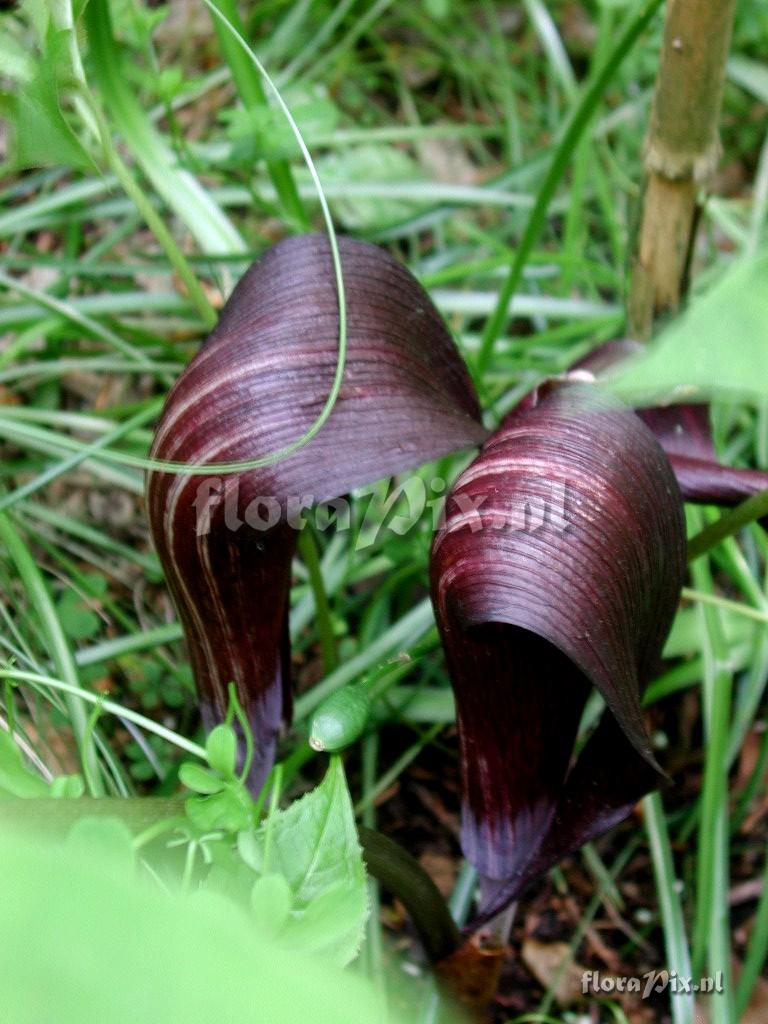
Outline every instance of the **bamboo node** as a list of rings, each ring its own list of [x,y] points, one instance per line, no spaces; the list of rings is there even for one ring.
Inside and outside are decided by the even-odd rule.
[[[669,148],[660,138],[647,138],[644,149],[644,160],[645,168],[648,173],[654,173],[670,181],[678,181],[691,178],[699,185],[707,185],[717,169],[722,153],[720,138],[716,135],[705,149],[694,152],[679,151]]]

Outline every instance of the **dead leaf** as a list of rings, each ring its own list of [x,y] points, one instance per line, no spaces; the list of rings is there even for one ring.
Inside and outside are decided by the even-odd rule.
[[[476,184],[479,178],[478,169],[469,156],[464,146],[456,139],[447,138],[443,139],[430,139],[419,143],[417,149],[420,162],[430,177],[437,181],[466,185]]]
[[[552,989],[556,1001],[562,1007],[567,1007],[582,997],[582,978],[586,971],[585,967],[573,960],[572,950],[569,944],[562,942],[545,943],[533,938],[528,938],[524,941],[521,953],[523,961],[531,972],[545,989]]]
[[[455,859],[437,852],[425,851],[419,858],[419,862],[432,879],[443,897],[448,898],[452,891],[456,880],[457,868]]]

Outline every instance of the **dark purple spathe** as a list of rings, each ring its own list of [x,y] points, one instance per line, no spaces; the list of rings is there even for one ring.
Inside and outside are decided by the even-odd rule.
[[[150,473],[147,498],[151,530],[184,630],[204,714],[210,723],[224,715],[228,682],[234,681],[252,723],[257,749],[252,785],[258,788],[272,764],[280,723],[290,716],[288,594],[297,534],[284,520],[290,498],[321,502],[456,450],[479,444],[485,436],[472,384],[457,349],[427,294],[404,267],[382,250],[367,243],[340,238],[348,324],[348,353],[341,391],[328,421],[310,443],[274,465],[235,475],[206,477]],[[338,300],[329,244],[324,236],[307,235],[285,240],[266,253],[242,278],[222,312],[217,327],[170,392],[151,452],[155,458],[198,463],[241,461],[263,457],[297,440],[315,422],[331,389],[338,356]],[[241,524],[252,501],[261,495],[279,503],[283,520],[265,532]],[[251,507],[264,520],[268,509]]]
[[[676,610],[685,569],[685,534],[680,493],[667,458],[652,434],[633,413],[588,385],[570,383],[541,389],[506,419],[458,481],[448,499],[445,524],[436,534],[432,556],[433,601],[456,696],[464,783],[463,847],[484,880],[483,917],[515,898],[526,882],[568,852],[624,817],[639,797],[657,784],[659,775],[642,716],[639,694],[656,667]],[[609,711],[574,767],[570,764],[580,716],[592,685],[600,691]]]

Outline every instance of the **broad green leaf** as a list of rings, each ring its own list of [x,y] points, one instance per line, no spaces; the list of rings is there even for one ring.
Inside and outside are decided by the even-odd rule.
[[[228,783],[219,791],[207,796],[192,796],[185,803],[187,815],[195,826],[204,831],[219,829],[231,832],[236,832],[248,828],[252,822],[253,804],[244,786],[238,783]]]
[[[11,157],[15,167],[20,169],[56,166],[92,167],[91,159],[62,114],[57,76],[60,55],[66,48],[67,32],[49,32],[46,56],[36,67],[32,78],[4,100],[4,113],[12,126],[15,144],[11,149]]]
[[[34,75],[34,62],[25,48],[7,29],[0,36],[0,67],[4,76],[19,82],[26,82]]]
[[[240,836],[240,853],[255,870],[283,874],[293,895],[292,927],[299,936],[301,920],[308,914],[307,937],[313,952],[321,952],[338,964],[347,964],[359,951],[368,910],[366,876],[359,844],[352,805],[340,759],[334,756],[322,784],[283,810],[272,813],[265,826],[255,835]],[[315,900],[328,897],[322,911],[328,918],[328,927],[322,932],[322,942],[318,945],[317,909],[311,909]]]
[[[57,613],[63,629],[67,636],[75,640],[86,640],[91,638],[99,631],[101,624],[99,617],[86,603],[78,593],[70,590],[64,593],[57,603]]]
[[[768,250],[752,258],[741,260],[703,294],[693,299],[688,310],[672,323],[648,349],[630,362],[622,365],[603,384],[630,405],[642,405],[720,399],[760,404],[768,400]]]
[[[64,845],[68,852],[79,858],[98,857],[105,869],[110,870],[127,878],[136,866],[131,832],[125,823],[117,818],[92,816],[79,819],[70,829]]]
[[[17,1024],[83,1024],[157,1022],[251,1024],[255,1021],[283,1024],[311,1021],[315,1024],[379,1024],[377,996],[359,975],[286,949],[257,933],[240,909],[213,894],[188,900],[106,866],[98,850],[84,846],[77,850],[31,842],[3,830],[0,836],[0,1000],[3,1020]]]
[[[264,934],[271,937],[279,935],[288,921],[292,899],[291,890],[285,878],[281,874],[271,873],[264,875],[254,883],[251,893],[251,902],[254,921]]]
[[[280,110],[270,107],[246,110],[239,108],[226,115],[229,124],[227,133],[233,144],[231,158],[233,163],[241,167],[244,159],[288,159],[301,157],[300,150],[294,133]],[[306,97],[293,102],[289,96],[287,101],[307,145],[311,147],[320,139],[332,135],[340,120],[339,110],[331,100],[321,97]]]
[[[7,797],[32,798],[48,796],[49,790],[45,781],[38,775],[26,767],[20,751],[9,733],[0,728],[0,797]]]
[[[291,914],[279,936],[282,943],[305,953],[327,954],[328,950],[337,950],[339,959],[344,946],[340,944],[340,938],[348,933],[351,923],[359,917],[360,906],[357,891],[340,881],[314,898],[302,912]]]
[[[326,183],[358,185],[370,181],[378,183],[395,183],[423,180],[424,176],[417,162],[404,151],[389,146],[370,144],[346,149],[342,152],[329,154],[316,162],[321,179]],[[333,200],[332,205],[341,222],[348,228],[367,229],[386,226],[413,214],[418,204],[398,198],[383,198],[379,195],[370,197],[350,194],[347,198]]]

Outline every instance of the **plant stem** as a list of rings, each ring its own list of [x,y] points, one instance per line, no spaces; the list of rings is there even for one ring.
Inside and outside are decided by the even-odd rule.
[[[105,124],[102,139],[108,162],[126,193],[133,201],[146,223],[163,249],[171,265],[176,272],[190,299],[200,316],[206,330],[210,330],[216,325],[217,315],[199,281],[159,214],[155,210],[151,202],[136,181],[128,167],[121,158],[108,133]]]
[[[464,860],[448,902],[448,907],[452,917],[460,929],[465,923],[474,899],[478,881],[477,870],[468,862]],[[437,979],[434,977],[429,980],[426,994],[418,1020],[418,1024],[438,1024],[443,1018],[445,1010],[444,997],[437,984]]]
[[[461,945],[461,936],[444,900],[431,878],[411,855],[391,839],[375,831],[361,827],[359,833],[363,854],[367,868],[383,887],[397,896],[408,910],[431,962],[435,963],[450,955]]]
[[[733,674],[728,661],[728,651],[719,611],[711,606],[700,605],[703,644],[704,670],[702,693],[704,731],[706,755],[703,775],[697,853],[696,893],[691,956],[693,977],[700,975],[706,963],[713,976],[721,970],[726,980],[724,993],[712,996],[710,1011],[713,1024],[722,1024],[733,1019],[731,1012],[733,996],[730,983],[730,949],[728,835],[729,831],[728,748]],[[701,560],[692,569],[694,582],[699,590],[711,591],[713,587],[709,563]]]
[[[698,220],[698,196],[701,186],[706,186],[716,168],[720,154],[718,127],[725,74],[736,0],[668,0],[661,59],[645,152],[646,188],[629,304],[630,329],[636,338],[649,338],[655,315],[676,309],[684,295],[689,261]]]
[[[314,597],[318,631],[323,659],[324,670],[326,675],[333,671],[338,665],[338,658],[330,605],[326,589],[316,542],[309,526],[299,532],[298,543],[299,552],[306,568],[312,593]]]
[[[18,682],[25,682],[43,689],[49,688],[64,693],[66,699],[70,696],[78,698],[82,701],[91,704],[99,704],[101,710],[131,722],[201,759],[206,760],[206,749],[132,709],[103,698],[103,695],[92,693],[66,681],[32,672],[21,670],[0,668],[0,679],[6,679]],[[63,666],[56,663],[62,675],[68,675]],[[4,515],[0,512],[0,522],[7,522]]]
[[[379,1017],[383,1023],[387,1018],[387,996],[384,966],[384,958],[380,912],[380,889],[378,881],[371,876],[368,880],[368,892],[370,904],[363,954],[365,958],[366,974],[376,991],[379,999]],[[375,732],[365,738],[362,747],[362,785],[365,794],[375,785],[378,762],[379,746],[379,734]],[[362,825],[369,829],[376,829],[376,810],[374,802],[366,806],[362,816]]]

